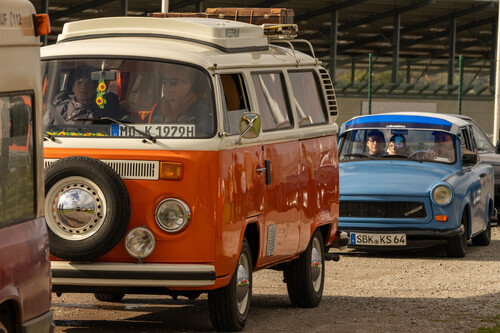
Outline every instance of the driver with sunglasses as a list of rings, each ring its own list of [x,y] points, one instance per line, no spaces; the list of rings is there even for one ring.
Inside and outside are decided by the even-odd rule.
[[[211,114],[210,108],[201,102],[195,88],[196,83],[203,87],[203,78],[198,78],[197,70],[186,66],[175,65],[165,72],[161,81],[163,95],[160,100],[154,105],[151,113],[148,119],[148,123],[161,124],[196,124],[196,132],[201,131],[205,136],[213,132],[213,120]]]

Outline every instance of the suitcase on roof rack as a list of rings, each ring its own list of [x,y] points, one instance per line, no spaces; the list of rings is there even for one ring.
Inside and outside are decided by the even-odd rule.
[[[270,24],[293,24],[293,18],[294,14],[293,9],[279,8],[207,8],[205,12],[199,13],[176,12],[158,13],[152,13],[148,16],[155,17],[198,17],[215,18],[231,20],[259,25],[267,23]]]

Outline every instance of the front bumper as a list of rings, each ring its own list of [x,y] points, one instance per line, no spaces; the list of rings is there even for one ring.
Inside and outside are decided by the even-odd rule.
[[[462,224],[458,229],[443,230],[404,228],[393,229],[387,228],[379,228],[347,227],[343,228],[339,226],[339,230],[347,233],[349,237],[352,232],[362,233],[383,234],[406,234],[407,240],[407,245],[401,246],[387,246],[365,245],[353,245],[349,243],[348,247],[363,248],[397,249],[408,248],[406,249],[421,248],[441,244],[445,244],[450,239],[462,235],[465,231],[464,227]]]
[[[164,287],[168,288],[197,287],[207,287],[215,284],[216,276],[215,266],[211,265],[185,264],[152,264],[120,263],[107,263],[103,262],[95,263],[76,263],[65,261],[51,261],[52,281],[52,290],[56,292],[72,290],[72,286],[76,290],[83,286],[88,287],[119,287],[123,288],[148,287]]]

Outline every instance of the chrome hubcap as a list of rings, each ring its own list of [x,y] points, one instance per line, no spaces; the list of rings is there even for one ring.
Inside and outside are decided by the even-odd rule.
[[[47,224],[52,231],[60,237],[69,240],[78,240],[85,239],[96,233],[103,224],[106,210],[106,203],[104,199],[104,195],[97,185],[88,179],[83,177],[74,176],[65,178],[58,182],[51,188],[47,194],[45,204],[45,215]]]
[[[238,309],[241,315],[245,312],[248,305],[249,292],[250,288],[249,264],[247,256],[243,254],[240,257],[238,264],[238,268],[236,273],[237,275],[236,280],[237,278],[236,292]]]
[[[313,239],[311,254],[311,275],[312,283],[313,287],[316,292],[320,289],[322,281],[322,271],[323,269],[321,251],[321,245],[317,237]]]

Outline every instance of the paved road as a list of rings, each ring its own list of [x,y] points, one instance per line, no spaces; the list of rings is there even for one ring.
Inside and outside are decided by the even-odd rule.
[[[301,332],[469,332],[480,327],[500,325],[500,304],[500,226],[493,229],[493,239],[490,247],[478,247],[469,245],[466,259],[447,259],[441,249],[389,254],[369,254],[347,250],[341,252],[340,262],[327,262],[326,267],[327,276],[323,300],[319,307],[314,309],[299,309],[291,307],[281,273],[269,270],[256,273],[254,277],[254,298],[245,332],[271,332],[276,331]],[[205,295],[194,301],[181,298],[176,301],[164,296],[127,295],[122,303],[99,302],[89,294],[63,294],[60,298],[53,294],[53,307],[56,331],[73,333],[84,332],[212,332]]]

